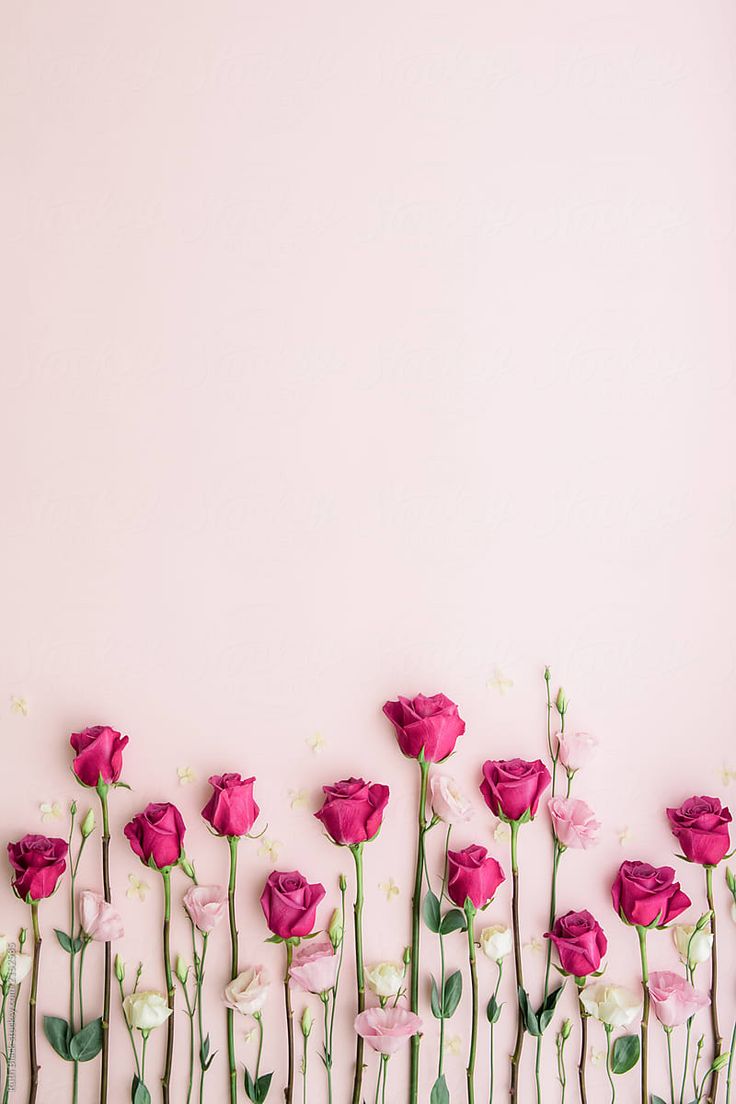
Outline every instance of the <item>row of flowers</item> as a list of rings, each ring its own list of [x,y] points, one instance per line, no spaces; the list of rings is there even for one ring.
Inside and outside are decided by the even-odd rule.
[[[495,987],[483,1000],[489,1037],[491,1103],[500,1077],[494,1066],[494,1031],[504,1009],[499,999],[505,959],[512,957],[516,994],[514,1047],[510,1059],[507,1096],[511,1104],[529,1099],[519,1083],[526,1037],[535,1041],[534,1093],[542,1101],[541,1063],[545,1037],[554,1023],[557,1068],[563,1102],[568,1081],[566,1048],[575,1028],[569,1020],[558,1021],[557,1008],[566,983],[576,987],[580,1041],[577,1081],[581,1104],[587,1104],[588,1020],[603,1024],[611,1101],[616,1099],[616,1079],[639,1065],[642,1104],[662,1101],[649,1090],[649,1021],[652,1008],[665,1032],[671,1104],[718,1100],[719,1074],[727,1065],[726,1102],[730,1101],[732,1048],[724,1051],[717,1008],[717,933],[713,889],[713,871],[728,855],[730,814],[715,797],[694,797],[666,813],[684,860],[704,867],[704,908],[690,924],[671,925],[692,905],[670,866],[624,861],[611,888],[614,912],[636,932],[642,983],[638,994],[603,979],[608,940],[599,922],[588,910],[560,912],[556,904],[560,863],[567,849],[589,849],[599,840],[600,824],[586,802],[572,793],[576,776],[595,752],[596,738],[567,728],[568,699],[561,689],[553,698],[549,669],[545,669],[548,768],[541,760],[489,760],[483,765],[480,790],[491,813],[510,827],[511,924],[478,924],[506,876],[500,862],[478,843],[457,851],[451,847],[453,827],[470,819],[471,803],[441,766],[466,728],[456,705],[442,694],[390,701],[383,706],[404,755],[419,767],[418,831],[410,940],[402,961],[365,966],[363,953],[364,849],[379,833],[390,792],[385,785],[352,778],[324,787],[324,801],[316,816],[329,839],[352,854],[353,972],[355,1040],[351,1104],[361,1104],[369,1090],[375,1102],[386,1101],[390,1058],[404,1045],[410,1046],[409,1104],[419,1101],[421,1041],[429,1026],[422,1008],[422,927],[436,937],[439,973],[431,978],[430,1012],[439,1025],[430,1104],[447,1104],[450,1098],[444,1070],[445,1028],[463,998],[463,974],[446,969],[445,939],[462,932],[467,944],[470,1021],[466,1082],[467,1104],[475,1104],[481,1000],[476,957],[478,949],[496,965]],[[111,946],[123,933],[122,919],[111,902],[109,798],[121,781],[127,737],[104,725],[72,734],[73,771],[81,785],[96,792],[101,812],[101,892],[76,889],[80,860],[97,823],[92,809],[80,820],[73,804],[67,840],[31,835],[8,845],[13,890],[30,907],[32,950],[23,929],[15,947],[0,941],[1,1025],[4,1041],[4,1104],[8,1099],[15,1045],[14,1030],[21,983],[30,975],[28,1102],[36,1104],[39,1081],[36,1016],[41,958],[40,903],[54,893],[68,869],[69,928],[54,934],[70,961],[68,1016],[44,1016],[43,1029],[56,1054],[72,1066],[72,1104],[78,1101],[80,1064],[100,1059],[100,1104],[108,1101],[112,992],[117,987],[132,1050],[132,1104],[149,1104],[152,1082],[145,1058],[151,1031],[165,1027],[166,1043],[160,1078],[161,1100],[169,1104],[174,1056],[176,986],[178,981],[189,1023],[187,1100],[205,1101],[207,1075],[216,1058],[205,1021],[204,995],[209,939],[227,916],[231,975],[224,992],[227,1039],[227,1079],[230,1104],[237,1104],[241,1087],[252,1104],[263,1104],[271,1092],[274,1073],[263,1070],[264,1007],[272,980],[261,966],[242,968],[236,911],[239,841],[253,836],[260,811],[254,796],[255,779],[232,773],[211,777],[212,794],[201,814],[212,832],[228,844],[228,886],[202,884],[185,847],[185,825],[179,810],[170,802],[151,804],[123,828],[134,854],[161,877],[163,992],[140,989],[141,967],[131,979]],[[315,994],[321,1006],[321,1050],[329,1104],[333,1101],[334,1031],[345,952],[348,879],[340,875],[338,904],[323,930],[316,923],[326,887],[297,873],[274,870],[259,898],[271,941],[284,946],[285,1100],[293,1104],[299,1066],[306,1081],[314,1013],[310,1005],[296,1024],[293,990]],[[520,925],[520,828],[534,820],[543,800],[549,813],[551,848],[549,920],[541,998],[533,1002],[525,977]],[[190,881],[182,900],[191,929],[191,961],[171,957],[172,875],[176,870]],[[103,988],[97,1018],[85,1017],[83,969],[87,947],[93,940],[104,944]],[[648,970],[648,934],[671,926],[684,973]],[[238,1074],[235,1016],[246,1016],[258,1039],[256,1065]],[[441,878],[432,880],[427,860],[428,834],[440,824],[445,829]],[[710,1041],[692,1036],[696,1014],[710,1006]],[[686,1032],[682,1070],[674,1069],[672,1033],[681,1027]],[[366,1045],[378,1054],[373,1086],[365,1086]],[[694,986],[697,966],[710,962],[709,993]],[[727,871],[728,886],[736,902],[736,882]]]

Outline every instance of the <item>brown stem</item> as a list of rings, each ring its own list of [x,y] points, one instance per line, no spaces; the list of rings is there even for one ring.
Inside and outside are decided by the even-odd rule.
[[[107,1104],[109,1069],[109,1033],[111,998],[111,944],[108,940],[104,946],[104,964],[101,1062],[100,1085],[100,1104]],[[102,843],[102,858],[103,890],[105,901],[111,904],[110,865],[109,851],[110,841],[107,795],[106,791],[99,793],[101,803],[103,824]]]
[[[711,931],[713,939],[711,958],[711,970],[710,1011],[713,1042],[713,1060],[721,1054],[723,1041],[720,1033],[717,1002],[718,972],[716,914],[714,905],[713,888],[713,867],[708,865],[705,869],[706,879],[706,890],[708,905],[711,915]],[[709,1101],[714,1102],[717,1098],[719,1071],[715,1069],[711,1075],[708,1096]]]
[[[517,995],[517,1020],[515,1045],[511,1060],[510,1104],[519,1104],[519,1073],[523,1046],[525,1026],[522,1017],[521,1006],[518,1000],[518,991],[524,987],[520,932],[519,909],[519,877],[517,855],[517,842],[519,821],[511,822],[512,899],[512,917],[514,944],[514,958]]]
[[[33,901],[31,905],[31,910],[33,934],[33,957],[31,986],[29,1002],[29,1052],[30,1080],[28,1104],[35,1104],[37,1098],[39,1074],[39,1067],[37,1057],[36,1018],[38,981],[40,964],[41,940],[38,917],[38,902]]]
[[[578,1002],[581,1024],[581,1044],[578,1071],[581,1104],[587,1104],[586,1073],[586,1067],[588,1044],[588,1017],[579,998]]]
[[[286,941],[286,968],[284,978],[284,985],[287,1031],[288,1059],[287,1084],[285,1091],[285,1104],[293,1104],[294,1076],[294,1043],[293,1012],[290,983],[290,970],[293,953],[293,945]]]
[[[363,955],[363,916],[364,900],[363,877],[363,843],[350,847],[354,858],[356,873],[356,892],[354,906],[354,932],[357,988],[357,1009],[360,1014],[365,1008],[365,989]],[[360,1104],[362,1095],[362,1085],[364,1066],[364,1039],[356,1033],[356,1052],[352,1104]]]
[[[171,898],[170,877],[170,870],[165,868],[162,872],[164,888],[163,956],[167,990],[167,1000],[168,1006],[172,1013],[168,1018],[164,1071],[161,1080],[163,1104],[169,1104],[174,1041],[174,1019],[175,991],[171,964],[170,941]]]
[[[637,925],[637,933],[639,941],[643,992],[643,1006],[641,1022],[641,1104],[649,1104],[648,1083],[648,1034],[650,1003],[648,964],[646,942],[647,929]]]

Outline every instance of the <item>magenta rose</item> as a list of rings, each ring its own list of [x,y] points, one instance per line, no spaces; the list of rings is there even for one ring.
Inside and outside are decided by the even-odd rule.
[[[341,845],[356,845],[372,839],[380,829],[384,810],[389,799],[389,789],[385,785],[370,783],[352,777],[329,786],[323,786],[325,800],[320,810],[314,814],[334,842]]]
[[[185,827],[181,814],[174,804],[166,803],[152,803],[147,806],[145,810],[137,815],[125,826],[124,831],[132,849],[140,858],[143,863],[159,870],[173,866],[182,858]]]
[[[273,934],[283,939],[300,938],[310,934],[314,927],[317,907],[325,895],[325,889],[320,883],[309,884],[301,873],[273,871],[267,879],[260,901],[268,927]]]
[[[505,761],[487,761],[483,766],[483,780],[480,790],[490,810],[498,817],[507,821],[514,821],[533,818],[537,811],[539,800],[551,781],[548,770],[540,760],[529,762],[517,758]]]
[[[260,810],[253,796],[254,777],[243,779],[239,773],[227,773],[219,776],[213,775],[208,779],[213,791],[210,799],[202,811],[202,816],[219,836],[240,837],[248,835],[259,814]]]
[[[551,932],[545,933],[545,938],[549,938],[556,947],[562,969],[568,974],[578,978],[586,977],[599,971],[602,959],[607,950],[607,939],[602,929],[590,912],[583,910],[578,912],[570,911],[557,919]]]
[[[670,808],[666,810],[671,829],[679,844],[686,859],[705,866],[715,866],[722,860],[730,848],[729,825],[732,819],[729,809],[723,806],[717,798],[705,796],[693,796],[685,801],[679,808]]]
[[[674,880],[675,872],[671,867],[656,867],[640,861],[627,861],[622,864],[612,887],[612,899],[614,908],[622,919],[629,924],[644,927],[655,925],[661,928],[673,920],[691,905],[691,901]]]
[[[441,693],[428,697],[421,694],[412,699],[399,696],[398,701],[387,701],[382,710],[394,726],[401,751],[406,757],[418,759],[423,752],[425,762],[439,762],[447,758],[453,751],[458,738],[465,730],[465,722],[459,717],[457,705]]]
[[[29,833],[19,841],[7,845],[9,860],[14,872],[12,880],[12,886],[19,899],[26,901],[39,901],[48,897],[55,891],[59,880],[65,871],[68,846],[64,840]]]
[[[128,736],[122,736],[119,732],[108,726],[93,726],[70,736],[70,743],[76,754],[72,765],[72,769],[79,782],[88,787],[96,787],[100,781],[108,787],[119,781],[122,769],[122,753],[129,740]]]
[[[452,901],[460,908],[464,908],[468,899],[476,909],[484,908],[493,898],[499,886],[506,878],[499,863],[482,846],[472,845],[462,850],[448,852],[448,875],[447,892]]]

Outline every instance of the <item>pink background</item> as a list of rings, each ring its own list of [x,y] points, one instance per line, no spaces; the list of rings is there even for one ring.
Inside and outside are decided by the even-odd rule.
[[[6,4],[0,43],[4,345],[2,428],[4,591],[0,661],[0,727],[5,755],[1,838],[65,826],[41,823],[39,803],[84,797],[69,775],[68,732],[103,720],[131,735],[124,774],[134,791],[114,794],[114,892],[128,928],[119,952],[160,987],[158,888],[119,835],[125,819],[151,799],[176,800],[190,827],[187,844],[203,880],[224,880],[227,847],[210,838],[198,816],[212,770],[255,772],[268,837],[281,843],[279,865],[324,881],[335,905],[337,872],[350,866],[310,819],[322,784],[354,772],[391,785],[385,831],[367,851],[367,961],[399,956],[408,938],[416,769],[401,757],[379,707],[389,695],[443,690],[458,701],[469,728],[451,769],[476,793],[477,819],[456,839],[486,843],[509,866],[476,790],[482,759],[544,752],[544,662],[571,695],[571,723],[601,736],[601,754],[578,785],[605,823],[599,851],[562,859],[560,906],[593,908],[611,937],[610,978],[636,979],[636,939],[612,914],[607,885],[623,857],[668,861],[674,848],[661,811],[695,790],[727,797],[735,697],[733,424],[736,412],[733,338],[736,8],[727,1],[380,4],[72,3]],[[242,846],[241,959],[281,971],[280,949],[266,945],[257,898],[272,861],[253,843]],[[521,836],[525,939],[544,930],[550,842],[542,819]],[[224,1094],[224,1020],[218,998],[228,957],[224,930],[212,950],[207,1020],[220,1054],[210,1077],[210,1100]],[[39,1009],[64,1014],[66,959],[47,939]],[[729,1033],[735,937],[720,874],[723,1032]],[[42,1042],[42,1104],[65,1098],[71,1073]],[[116,1005],[113,1102],[126,1100],[132,1062]],[[284,1074],[279,989],[268,1008],[266,1066]],[[344,987],[337,1079],[347,1085],[352,1048],[350,983]],[[446,1063],[454,1099],[461,1099],[467,1024],[459,1013],[448,1029],[464,1041]],[[27,910],[3,891],[0,930],[14,932]],[[651,937],[653,966],[675,965],[669,935]],[[177,1098],[182,1099],[186,1020],[178,1013]],[[42,908],[45,931],[66,922],[62,896]],[[145,904],[124,897],[132,873],[152,885]],[[510,1004],[499,1041],[499,1097],[505,1083]],[[427,1015],[424,1069],[434,1068],[437,1024]],[[681,866],[683,884],[702,905],[699,871]],[[530,988],[541,987],[542,955],[527,951]],[[95,1100],[97,1069],[83,1072],[82,1102]],[[323,1099],[322,1070],[314,1047],[312,1100]],[[481,1027],[479,1098],[485,1096],[486,1026]],[[404,1099],[404,1058],[392,1070],[395,1099]],[[80,882],[95,885],[98,859],[90,852]],[[636,1099],[636,1074],[619,1085],[621,1101]],[[604,1095],[601,1066],[590,1071],[593,1100]],[[424,965],[436,969],[434,938],[425,936]],[[391,876],[401,891],[390,903],[378,886]],[[95,951],[89,953],[88,1004],[94,1003]],[[194,769],[197,783],[180,788],[176,769]],[[174,945],[186,948],[187,929],[177,914]],[[550,1032],[545,1079],[555,1100]],[[292,810],[290,792],[304,789],[308,808]],[[238,1038],[240,1057],[253,1065],[253,1044]],[[504,891],[487,919],[507,917]],[[479,963],[485,1000],[494,969]],[[151,1071],[158,1065],[163,1035],[151,1044]],[[447,941],[464,964],[463,937]],[[26,1084],[23,1034],[18,1085]]]

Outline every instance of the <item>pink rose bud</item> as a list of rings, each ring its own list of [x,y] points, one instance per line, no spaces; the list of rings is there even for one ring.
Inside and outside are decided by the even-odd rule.
[[[692,1016],[709,1005],[710,999],[707,994],[696,989],[678,974],[668,971],[654,971],[649,976],[649,992],[656,1016],[665,1027],[672,1028],[681,1026]]]
[[[601,825],[588,805],[583,800],[561,797],[554,797],[547,802],[556,838],[563,847],[586,849],[598,843]]]
[[[170,867],[178,863],[183,853],[183,845],[185,830],[184,822],[178,809],[171,803],[152,803],[141,813],[137,815],[125,826],[124,831],[132,849],[139,857],[143,863],[159,870]]]
[[[556,739],[560,761],[568,771],[576,771],[587,765],[598,745],[599,741],[597,737],[591,734],[583,732],[573,733],[572,732],[557,733]]]
[[[12,886],[17,896],[24,901],[39,901],[48,897],[54,892],[60,879],[66,868],[66,860],[68,853],[68,845],[64,840],[57,838],[49,838],[42,835],[28,834],[19,841],[7,845],[9,861],[14,871]]]
[[[215,885],[193,885],[185,893],[183,899],[184,906],[193,924],[203,933],[211,933],[224,916],[227,909],[227,892],[223,887]]]
[[[383,785],[370,783],[352,777],[323,788],[325,800],[320,810],[314,814],[334,842],[341,845],[355,845],[373,839],[380,829],[384,810],[389,799],[389,788]]]
[[[248,835],[260,812],[253,796],[254,777],[243,779],[239,773],[227,773],[219,776],[213,775],[208,779],[213,791],[209,801],[202,811],[202,816],[211,826],[214,832],[222,836],[239,837]]]
[[[607,939],[602,929],[590,912],[584,910],[579,912],[571,911],[557,919],[551,932],[544,934],[555,944],[562,968],[567,974],[580,978],[599,972],[601,965],[601,961],[607,950]]]
[[[291,872],[272,871],[267,880],[260,901],[267,924],[272,933],[283,939],[300,938],[310,934],[314,928],[317,907],[325,895],[325,887],[321,883],[311,884],[297,871]]]
[[[659,929],[672,921],[691,905],[691,901],[674,880],[675,872],[671,867],[654,867],[647,863],[639,861],[630,861],[622,863],[612,888],[613,908],[626,923],[637,926],[648,927],[655,923]]]
[[[715,866],[722,860],[730,848],[729,824],[732,818],[728,808],[723,807],[719,799],[705,796],[693,796],[687,800],[678,808],[670,808],[666,810],[671,829],[679,844],[686,859],[707,866]]]
[[[453,752],[457,739],[465,730],[465,722],[459,717],[457,705],[441,693],[428,697],[421,694],[412,699],[399,696],[398,701],[389,701],[384,704],[383,711],[393,725],[401,751],[406,757],[418,759],[422,753],[426,762],[441,762]]]
[[[72,734],[70,738],[71,745],[76,754],[71,768],[81,784],[90,787],[96,787],[100,781],[107,786],[112,785],[119,780],[122,769],[122,752],[129,740],[128,736],[122,736],[119,732],[108,726],[94,726]]]
[[[540,798],[551,782],[548,770],[540,760],[529,762],[516,758],[506,761],[487,761],[483,766],[483,780],[480,789],[486,803],[495,816],[507,821],[529,820],[535,816]]]
[[[378,1054],[393,1055],[413,1036],[422,1030],[422,1019],[405,1008],[389,1005],[385,1008],[373,1007],[357,1015],[354,1024],[355,1030]]]
[[[506,878],[499,863],[489,855],[484,847],[472,844],[463,851],[448,851],[448,879],[447,890],[449,898],[459,907],[464,909],[467,899],[477,909],[483,908],[491,901],[499,886]]]
[[[303,942],[294,951],[292,965],[290,971],[290,978],[293,985],[302,991],[317,994],[323,993],[335,987],[339,959],[329,938],[320,938]]]
[[[472,817],[472,807],[469,797],[459,789],[455,781],[450,775],[433,772],[430,776],[430,786],[431,806],[433,814],[447,824],[457,824],[469,821]]]
[[[101,894],[88,890],[82,890],[79,896],[79,908],[80,922],[83,930],[90,939],[103,942],[110,942],[123,937],[124,929],[121,916],[113,906],[105,900]]]

